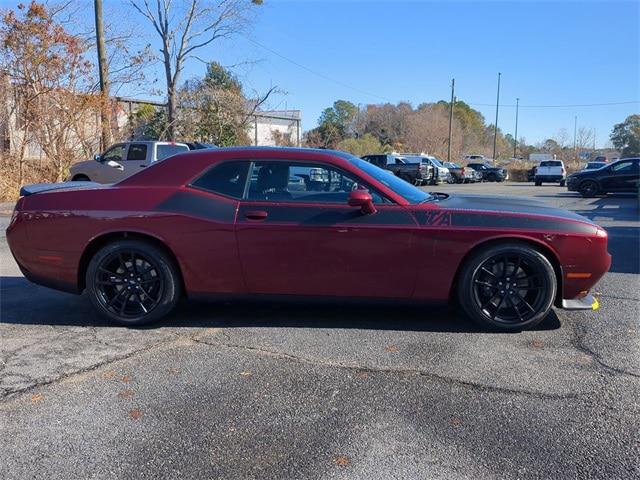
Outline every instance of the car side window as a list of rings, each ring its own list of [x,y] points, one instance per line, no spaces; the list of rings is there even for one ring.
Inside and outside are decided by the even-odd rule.
[[[346,204],[351,191],[363,187],[356,178],[347,173],[329,165],[276,161],[255,162],[251,173],[247,199],[261,201],[297,202]],[[385,199],[378,193],[369,189],[375,203],[385,203]]]
[[[130,144],[127,154],[127,160],[142,161],[146,160],[147,156],[147,145],[143,144]]]
[[[104,161],[112,161],[119,162],[123,159],[125,151],[125,145],[115,145],[106,151],[102,156]]]
[[[185,145],[167,144],[159,144],[156,148],[156,160],[159,161],[163,160],[169,157],[181,153],[189,152],[189,148]]]
[[[221,163],[208,170],[189,185],[193,187],[239,199],[243,197],[250,162],[246,161],[233,161]]]
[[[628,161],[630,162],[620,162],[616,164],[611,167],[612,171],[620,173],[627,173],[632,171],[633,170],[634,162]]]

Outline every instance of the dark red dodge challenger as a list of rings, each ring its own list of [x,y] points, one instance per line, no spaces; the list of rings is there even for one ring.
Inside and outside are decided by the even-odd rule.
[[[154,321],[170,313],[182,295],[283,295],[325,297],[394,298],[428,302],[456,301],[473,320],[493,329],[514,330],[532,327],[543,320],[553,305],[568,309],[596,309],[598,301],[588,292],[610,267],[606,231],[580,215],[521,198],[427,193],[360,159],[342,152],[307,149],[245,147],[196,151],[174,156],[112,186],[81,182],[24,186],[6,235],[12,252],[25,277],[36,283],[74,293],[85,291],[98,311],[115,321],[131,326]]]

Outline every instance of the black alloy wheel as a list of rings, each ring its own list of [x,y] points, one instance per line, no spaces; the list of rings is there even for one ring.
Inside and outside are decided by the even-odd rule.
[[[547,258],[535,249],[525,244],[512,243],[496,245],[480,252],[470,259],[463,269],[459,291],[460,304],[473,320],[487,328],[503,330],[519,330],[535,326],[545,318],[553,304],[557,288],[554,270]]]
[[[596,182],[592,180],[584,180],[579,186],[579,190],[580,194],[584,197],[594,197],[598,192],[598,186]]]
[[[136,240],[121,240],[108,245],[98,252],[91,261],[87,273],[86,282],[91,301],[103,315],[116,322],[127,325],[140,325],[152,322],[166,315],[176,304],[179,297],[180,283],[176,267],[164,252],[152,245]]]

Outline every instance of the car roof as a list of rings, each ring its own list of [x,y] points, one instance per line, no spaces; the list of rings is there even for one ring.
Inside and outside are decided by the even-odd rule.
[[[243,146],[239,147],[226,147],[214,149],[205,149],[191,150],[171,156],[118,183],[119,186],[134,186],[138,185],[153,186],[176,186],[183,185],[205,169],[219,162],[227,160],[240,159],[245,156],[255,157],[262,155],[264,161],[275,160],[325,161],[330,163],[339,164],[340,160],[347,161],[355,157],[345,152],[335,150],[311,148],[291,147]]]

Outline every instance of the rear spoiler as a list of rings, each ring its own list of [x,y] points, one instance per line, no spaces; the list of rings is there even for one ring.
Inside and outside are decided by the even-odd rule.
[[[45,183],[26,185],[21,188],[19,194],[21,197],[41,193],[62,190],[67,190],[85,188],[96,188],[105,186],[95,182],[87,181],[69,181],[71,182],[49,183]]]

